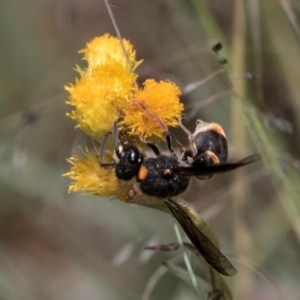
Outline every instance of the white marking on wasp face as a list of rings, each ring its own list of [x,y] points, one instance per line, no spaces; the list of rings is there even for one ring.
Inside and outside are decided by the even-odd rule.
[[[116,163],[120,163],[118,162],[120,161],[116,153],[116,151],[114,151],[113,154],[113,158]]]
[[[120,160],[119,157],[123,157],[124,155],[124,150],[122,145],[121,145],[116,149],[115,150],[113,154],[113,157],[116,163],[119,163]]]
[[[124,154],[123,147],[121,144],[118,148],[118,150],[117,150],[121,157],[122,156],[123,158]]]

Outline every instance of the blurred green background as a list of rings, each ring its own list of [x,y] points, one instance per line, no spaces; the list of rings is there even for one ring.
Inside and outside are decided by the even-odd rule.
[[[146,208],[86,195],[67,194],[69,179],[60,176],[70,169],[66,159],[90,141],[83,133],[74,129],[75,123],[66,117],[66,112],[72,110],[64,103],[68,96],[62,87],[75,80],[75,65],[85,66],[78,52],[95,36],[115,32],[103,1],[99,0],[29,0],[25,1],[1,0],[0,93],[0,191],[0,299],[198,299],[192,287],[161,267],[161,262],[177,257],[180,262],[181,252],[165,253],[153,253],[142,249],[147,245],[166,244],[176,240],[171,219],[167,214]],[[145,78],[168,79],[176,82],[183,90],[222,68],[210,48],[217,42],[222,42],[224,48],[219,54],[228,59],[227,73],[223,73],[181,97],[187,106],[185,124],[192,132],[197,118],[220,123],[225,129],[230,147],[230,160],[237,160],[251,153],[261,153],[262,161],[244,169],[203,182],[193,180],[191,186],[184,196],[207,221],[221,241],[222,249],[238,270],[238,274],[225,280],[232,290],[235,299],[300,299],[300,253],[299,175],[300,83],[300,3],[296,0],[257,0],[245,1],[187,0],[120,1],[115,0],[110,3],[122,36],[130,40],[137,50],[137,58],[145,60],[137,71],[142,82]],[[186,146],[187,138],[179,129],[174,132]],[[197,268],[198,260],[191,255],[192,267]]]

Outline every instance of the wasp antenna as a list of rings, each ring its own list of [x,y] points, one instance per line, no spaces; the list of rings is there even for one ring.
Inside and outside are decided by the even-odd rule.
[[[119,138],[118,129],[118,121],[116,120],[113,124],[113,134],[115,145],[116,148],[120,146],[120,144],[122,144]]]
[[[110,166],[115,164],[114,162],[108,163],[104,163],[103,161],[103,157],[105,149],[105,146],[108,138],[111,133],[112,132],[110,132],[105,135],[104,136],[101,141],[99,149],[99,162],[101,166]]]

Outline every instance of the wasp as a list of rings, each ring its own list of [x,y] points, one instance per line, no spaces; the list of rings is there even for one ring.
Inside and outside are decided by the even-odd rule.
[[[166,131],[166,142],[169,153],[168,155],[162,154],[156,145],[145,140],[141,140],[153,151],[155,158],[146,158],[144,154],[134,145],[122,142],[118,133],[118,123],[116,120],[113,125],[113,133],[115,148],[113,156],[114,161],[109,163],[103,162],[103,157],[106,141],[111,133],[106,134],[100,143],[99,162],[102,167],[106,167],[113,166],[115,174],[118,179],[127,181],[135,178],[141,193],[161,199],[166,205],[177,220],[188,237],[197,250],[204,258],[211,267],[223,275],[230,276],[234,275],[237,271],[230,262],[205,234],[194,224],[191,218],[172,197],[174,197],[184,192],[188,188],[191,176],[197,176],[201,179],[206,179],[216,174],[227,172],[249,164],[259,159],[258,155],[252,155],[234,163],[226,163],[227,155],[227,145],[224,133],[219,126],[199,123],[194,134],[188,134],[190,143],[191,149],[183,151],[182,159],[178,159],[171,142],[172,136],[164,124],[158,119],[160,123]],[[192,162],[188,162],[188,157],[192,157]]]

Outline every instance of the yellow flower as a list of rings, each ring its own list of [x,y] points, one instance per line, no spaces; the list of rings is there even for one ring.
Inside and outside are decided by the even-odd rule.
[[[70,84],[64,88],[69,92],[69,99],[67,103],[74,106],[74,110],[67,115],[76,121],[78,127],[91,137],[99,141],[104,134],[110,131],[113,123],[119,116],[119,106],[126,106],[132,93],[135,89],[135,83],[138,76],[132,71],[141,63],[135,60],[135,52],[131,44],[127,40],[123,39],[123,43],[129,60],[129,66],[118,38],[110,37],[108,33],[103,36],[94,38],[91,42],[87,44],[85,49],[81,50],[88,65],[86,69],[82,70],[78,67],[76,69],[80,76],[76,81],[74,85]]]
[[[93,153],[90,153],[87,149],[84,154],[84,158],[74,155],[67,160],[72,166],[70,172],[63,174],[73,180],[72,184],[69,187],[69,192],[76,192],[80,191],[84,192],[88,194],[92,194],[104,196],[111,196],[115,195],[122,185],[122,183],[115,175],[112,167],[105,168],[100,166],[97,156]]]
[[[94,38],[91,42],[88,43],[84,49],[79,52],[84,54],[84,59],[88,62],[89,68],[93,68],[106,63],[107,60],[111,61],[112,60],[116,61],[128,68],[134,70],[142,61],[137,62],[135,58],[136,53],[132,45],[126,39],[122,39],[123,44],[129,60],[129,66],[127,61],[122,47],[118,38],[113,37],[108,34],[102,35],[104,36]]]
[[[71,94],[67,103],[74,106],[74,110],[67,115],[78,123],[76,127],[81,128],[84,132],[94,139],[99,141],[103,135],[110,131],[113,123],[118,117],[118,111],[120,106],[126,106],[129,100],[129,96],[135,88],[135,81],[138,75],[131,73],[128,67],[112,60],[107,60],[106,64],[94,68],[92,72],[88,75],[83,71],[81,71],[81,78],[76,81],[75,85],[70,85],[64,88]]]
[[[156,136],[162,138],[164,135],[164,131],[154,117],[145,111],[140,105],[141,102],[150,112],[158,117],[169,127],[174,127],[178,125],[178,119],[181,117],[183,109],[183,104],[179,101],[180,90],[178,86],[169,81],[164,81],[156,82],[151,79],[145,81],[143,89],[138,89],[132,97],[131,102],[125,106],[121,108],[125,116],[121,123],[123,126],[128,127],[130,135],[135,135],[142,136],[145,138]]]
[[[142,136],[146,138],[156,136],[161,138],[164,134],[156,119],[145,111],[138,103],[142,103],[152,113],[158,116],[166,125],[171,127],[178,125],[178,118],[181,117],[183,106],[179,101],[180,89],[175,84],[168,81],[158,83],[153,80],[147,80],[144,84],[143,89],[137,89],[136,84],[137,74],[132,72],[140,62],[135,60],[135,52],[131,44],[127,40],[123,39],[124,46],[128,55],[130,68],[126,59],[122,48],[118,39],[107,34],[94,39],[81,51],[88,64],[87,68],[83,70],[77,67],[80,78],[76,80],[75,84],[64,87],[69,93],[69,99],[67,103],[74,106],[74,110],[67,115],[78,123],[76,127],[81,129],[87,134],[94,139],[100,141],[103,135],[110,131],[114,121],[121,118],[121,123],[126,130],[131,135]]]
[[[73,182],[70,184],[68,192],[83,192],[87,194],[93,194],[95,195],[116,198],[124,202],[136,203],[142,205],[152,207],[163,207],[163,203],[161,200],[138,193],[133,199],[128,199],[128,192],[133,188],[134,180],[126,181],[117,179],[114,172],[113,166],[105,167],[100,166],[97,155],[95,153],[91,153],[86,149],[84,153],[84,158],[74,155],[67,161],[72,165],[71,170],[63,175],[70,178]],[[105,161],[112,161],[112,156],[105,154]]]

